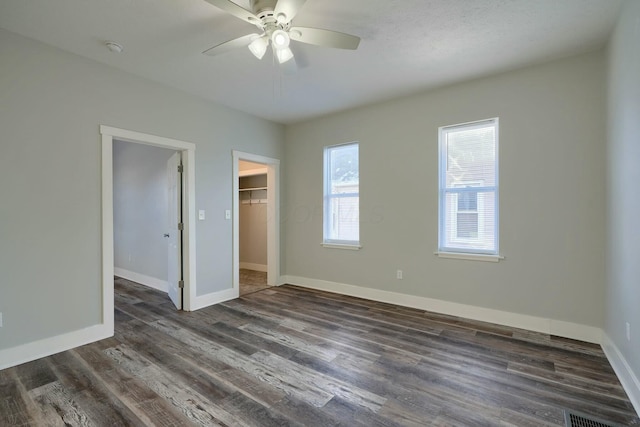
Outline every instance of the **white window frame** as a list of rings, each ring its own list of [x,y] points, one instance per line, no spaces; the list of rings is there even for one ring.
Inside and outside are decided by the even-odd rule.
[[[359,142],[355,141],[353,142],[338,144],[324,147],[323,184],[323,240],[322,245],[325,247],[343,249],[361,249],[360,240],[352,240],[330,239],[330,228],[334,222],[330,222],[331,214],[331,199],[341,198],[358,197],[358,211],[359,209],[359,177],[358,180],[358,193],[345,193],[331,194],[330,165],[330,154],[333,149],[354,145],[358,147],[358,158],[360,153],[359,146]],[[360,223],[358,220],[358,236],[360,231]]]
[[[441,127],[439,129],[439,187],[438,250],[435,254],[442,257],[492,261],[496,262],[504,258],[499,255],[499,120],[497,117],[489,119]],[[478,181],[461,182],[454,187],[446,188],[447,159],[446,140],[446,135],[453,130],[467,130],[475,128],[485,127],[489,124],[495,127],[495,186],[485,186],[480,181],[480,186],[475,185]],[[447,236],[445,224],[447,214],[454,224],[457,224],[457,197],[453,209],[447,209],[446,202],[447,194],[460,193],[456,188],[464,188],[470,184],[478,194],[477,208],[479,213],[484,209],[486,201],[480,196],[484,192],[491,192],[495,193],[494,202],[494,250],[486,250],[478,248],[470,248],[461,246],[478,241],[482,241],[481,236],[485,227],[484,218],[479,214],[478,233],[478,238],[460,238],[455,234]],[[445,245],[445,237],[449,237],[449,246]],[[450,233],[456,233],[456,227],[451,227]],[[456,243],[462,245],[456,247]]]

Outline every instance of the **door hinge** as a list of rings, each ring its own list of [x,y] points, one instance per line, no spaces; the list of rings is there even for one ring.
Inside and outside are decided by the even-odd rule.
[[[184,288],[184,280],[179,280],[178,283],[178,288],[182,288],[180,289]]]
[[[182,223],[178,223],[178,230],[183,231],[184,229],[184,224]]]
[[[178,171],[179,173],[183,173],[183,165],[179,164],[181,165],[178,165]]]

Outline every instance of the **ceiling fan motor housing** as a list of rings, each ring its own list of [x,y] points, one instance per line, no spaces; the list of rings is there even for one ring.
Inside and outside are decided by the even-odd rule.
[[[291,22],[287,20],[286,22],[279,21],[274,12],[275,7],[277,3],[277,0],[251,0],[250,3],[252,12],[260,19],[260,24],[255,24],[263,30],[264,30],[269,39],[274,31],[279,30],[288,31],[291,26]]]
[[[257,16],[261,18],[263,13],[267,14],[270,13],[272,17],[277,1],[278,0],[251,0],[250,3],[252,12]]]

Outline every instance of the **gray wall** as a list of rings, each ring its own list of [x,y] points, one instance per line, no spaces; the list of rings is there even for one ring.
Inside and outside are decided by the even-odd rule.
[[[266,269],[267,261],[267,204],[241,204],[239,207],[239,253],[240,263],[247,263],[263,265]]]
[[[167,274],[168,240],[162,236],[168,229],[167,161],[176,151],[167,149],[119,141],[114,141],[113,152],[113,169],[114,243],[114,261],[115,267],[167,282]]]
[[[601,327],[603,323],[605,216],[604,166],[605,144],[605,57],[602,51],[435,90],[294,125],[286,128],[285,197],[284,228],[285,274],[379,289]],[[499,264],[436,258],[438,221],[438,127],[493,117],[500,117],[500,251],[508,258]],[[323,146],[353,141],[360,141],[361,251],[322,248],[322,200]],[[404,280],[396,280],[396,269],[404,269]]]
[[[0,29],[0,74],[2,149],[0,160],[0,270],[3,274],[0,289],[0,310],[4,316],[4,325],[0,330],[0,350],[101,323],[101,149],[100,124],[192,142],[196,144],[196,209],[207,210],[207,219],[196,223],[197,249],[197,291],[199,295],[230,288],[232,284],[232,221],[224,219],[224,209],[232,209],[232,149],[282,159],[283,127],[212,103],[5,31]]]
[[[640,178],[640,1],[629,1],[625,5],[609,46],[609,100],[607,187],[608,205],[607,226],[607,287],[605,331],[620,351],[636,375],[640,375],[640,193],[638,188]],[[631,327],[631,342],[627,341],[625,327],[627,321]]]

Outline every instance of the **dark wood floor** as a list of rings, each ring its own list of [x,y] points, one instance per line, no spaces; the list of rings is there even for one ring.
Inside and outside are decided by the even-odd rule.
[[[239,293],[241,297],[248,294],[266,289],[270,286],[267,285],[267,273],[253,270],[245,269],[240,268],[239,271]]]
[[[564,407],[626,425],[640,425],[632,407],[599,346],[380,303],[288,286],[272,288],[193,313],[175,312],[165,294],[120,279],[116,281],[116,336],[108,339],[0,372],[0,425],[147,425],[170,426],[192,425],[311,426],[475,426],[479,425],[562,426]]]

